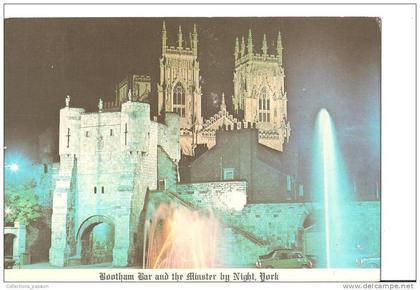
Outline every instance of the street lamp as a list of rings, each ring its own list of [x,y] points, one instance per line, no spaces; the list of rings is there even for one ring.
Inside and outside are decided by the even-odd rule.
[[[9,169],[11,173],[11,177],[12,181],[11,179],[13,185],[16,185],[17,172],[19,171],[19,165],[16,163],[10,163],[12,164],[5,165],[5,168]]]

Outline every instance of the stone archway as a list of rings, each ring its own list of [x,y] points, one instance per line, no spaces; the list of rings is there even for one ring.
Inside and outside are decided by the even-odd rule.
[[[115,228],[112,219],[102,215],[97,215],[87,218],[81,225],[77,233],[77,254],[80,258],[81,264],[87,264],[110,263],[113,261],[113,251],[115,239]]]
[[[15,247],[15,243],[16,235],[12,233],[5,233],[4,236],[4,257],[12,258],[17,254],[14,248]]]
[[[15,222],[13,227],[5,227],[4,230],[4,253],[6,257],[10,252],[16,265],[21,265],[30,263],[30,258],[26,250],[26,226],[19,223]],[[5,251],[7,246],[7,252]]]

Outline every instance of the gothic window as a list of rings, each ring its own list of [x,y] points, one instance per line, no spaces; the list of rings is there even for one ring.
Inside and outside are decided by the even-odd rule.
[[[174,112],[180,115],[180,117],[185,117],[185,91],[181,83],[178,83],[175,87],[173,91],[173,112]]]
[[[258,121],[261,122],[270,122],[270,99],[268,95],[267,90],[266,88],[263,88],[260,94],[259,99],[259,105],[258,110],[259,108],[259,115],[258,113],[259,118]]]

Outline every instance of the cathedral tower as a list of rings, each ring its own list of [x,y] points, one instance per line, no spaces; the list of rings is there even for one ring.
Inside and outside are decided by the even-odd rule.
[[[179,26],[176,46],[169,46],[165,22],[163,22],[162,31],[162,54],[160,58],[160,80],[158,84],[158,112],[160,116],[165,112],[172,112],[177,113],[180,117],[180,140],[182,153],[186,155],[194,155],[194,149],[197,143],[197,133],[200,129],[203,123],[201,113],[201,93],[198,56],[198,35],[196,25],[194,25],[192,33],[189,33],[189,38],[184,38],[181,26]]]
[[[201,88],[199,82],[199,64],[197,56],[198,47],[198,36],[196,27],[194,24],[193,32],[189,34],[189,38],[184,38],[181,26],[179,26],[176,46],[169,46],[168,39],[165,23],[163,21],[162,34],[162,54],[160,58],[160,81],[158,85],[158,110],[159,114],[166,112],[176,112],[180,117],[180,124],[182,129],[192,130],[197,126],[202,123],[201,110]]]
[[[248,37],[246,41],[243,36],[239,45],[239,38],[236,38],[234,54],[235,61],[234,78],[234,89],[233,104],[235,113],[239,118],[246,122],[256,123],[259,133],[259,142],[277,150],[283,151],[283,145],[284,141],[289,139],[290,133],[290,124],[287,120],[287,97],[284,86],[284,80],[285,76],[283,64],[282,51],[283,49],[281,35],[279,31],[276,43],[276,54],[269,54],[266,36],[264,33],[261,45],[261,53],[257,53],[251,30],[249,30]]]

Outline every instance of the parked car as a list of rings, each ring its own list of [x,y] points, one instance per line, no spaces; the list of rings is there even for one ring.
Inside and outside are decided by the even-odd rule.
[[[260,256],[256,263],[257,268],[312,268],[313,266],[311,260],[307,257],[301,252],[297,250],[291,249],[276,249],[265,255]]]
[[[364,257],[360,257],[356,259],[356,263],[358,267],[363,268],[379,268],[380,266],[380,258],[377,256],[368,256]]]
[[[9,256],[5,256],[4,259],[4,268],[7,269],[12,269],[15,263],[15,259],[14,261],[13,257]]]

